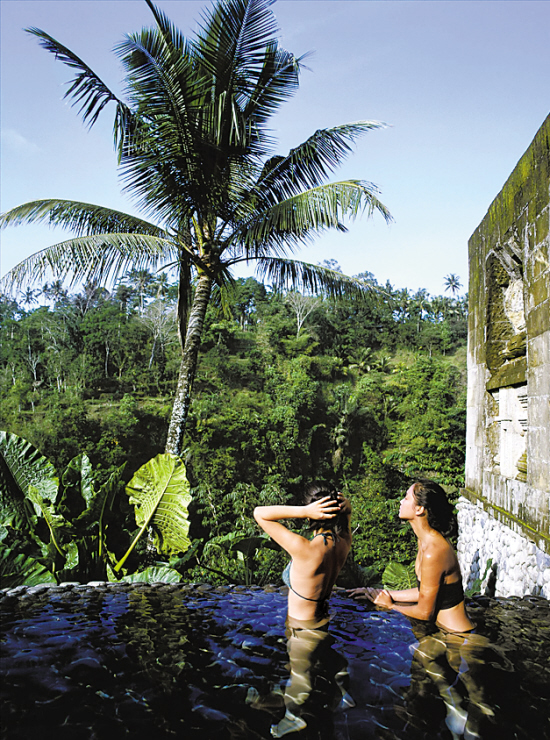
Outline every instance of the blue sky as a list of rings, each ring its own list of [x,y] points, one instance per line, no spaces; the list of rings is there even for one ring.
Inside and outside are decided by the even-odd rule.
[[[348,275],[370,270],[382,284],[388,279],[394,287],[443,294],[445,274],[456,273],[467,287],[467,242],[548,113],[550,100],[550,1],[536,0],[279,0],[274,6],[283,46],[297,55],[312,51],[297,94],[272,121],[281,154],[320,128],[361,119],[383,120],[390,126],[364,136],[334,178],[353,177],[375,182],[382,191],[381,198],[396,220],[388,227],[380,216],[355,221],[347,234],[325,234],[296,255],[309,263],[335,258]],[[141,0],[1,0],[1,165],[1,211],[34,199],[60,197],[96,203],[138,213],[119,187],[112,143],[112,111],[106,110],[91,132],[83,126],[76,111],[62,97],[71,71],[38,45],[36,38],[23,32],[24,27],[38,26],[75,52],[111,87],[120,93],[122,72],[112,48],[126,34],[151,24],[151,13]],[[1,235],[1,275],[33,252],[69,237],[67,233],[39,225],[6,228]],[[187,36],[191,34],[206,3],[189,0],[158,0],[158,4]]]

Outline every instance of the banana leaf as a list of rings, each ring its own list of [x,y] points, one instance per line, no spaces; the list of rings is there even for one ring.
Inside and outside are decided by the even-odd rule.
[[[158,552],[162,554],[183,553],[190,547],[189,533],[188,506],[191,500],[190,486],[186,476],[185,466],[180,458],[171,454],[159,454],[140,468],[136,473],[126,488],[130,503],[134,505],[136,522],[140,529],[126,553],[114,568],[115,573],[119,571],[141,537],[151,526],[154,533],[154,543]]]
[[[86,454],[82,453],[71,460],[62,474],[61,480],[63,492],[59,508],[60,512],[70,521],[76,520],[79,515],[91,509],[95,494],[93,483],[93,475],[91,462]]]
[[[131,583],[141,582],[150,583],[162,582],[167,583],[176,583],[180,582],[182,577],[180,573],[170,567],[164,566],[152,566],[140,572],[125,576],[120,581]]]
[[[20,552],[0,546],[0,588],[10,588],[21,585],[32,586],[42,583],[57,583],[54,575],[42,564],[33,558]]]
[[[414,562],[408,566],[391,561],[385,569],[382,578],[384,587],[394,590],[401,590],[413,588],[417,586]]]
[[[50,532],[50,542],[60,555],[64,556],[60,539],[58,542],[58,531],[62,532],[63,528],[67,525],[65,518],[56,512],[54,505],[49,501],[41,496],[38,488],[31,484],[27,496],[34,506],[34,510],[44,519]]]
[[[54,466],[38,450],[25,440],[15,435],[4,431],[0,431],[0,522],[3,526],[19,530],[28,526],[28,513],[25,502],[30,485],[34,486],[39,492],[41,498],[54,503],[57,497],[59,486],[59,481]],[[41,513],[35,509],[36,514]]]

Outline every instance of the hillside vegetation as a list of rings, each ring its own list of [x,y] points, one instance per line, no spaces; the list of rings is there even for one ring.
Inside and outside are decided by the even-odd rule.
[[[192,495],[190,536],[195,552],[182,570],[189,580],[276,581],[282,555],[270,549],[234,547],[259,533],[251,516],[254,505],[291,500],[313,479],[331,480],[350,496],[354,509],[354,562],[374,577],[391,561],[409,563],[414,547],[409,533],[396,518],[398,502],[410,476],[429,475],[453,491],[463,484],[465,429],[466,347],[466,300],[380,286],[369,272],[358,278],[373,287],[364,301],[313,297],[295,292],[279,293],[251,278],[236,280],[229,302],[213,299],[208,311],[183,454]],[[41,292],[28,289],[15,300],[4,295],[0,303],[0,428],[28,440],[61,471],[78,454],[87,453],[101,484],[124,463],[124,477],[127,482],[139,467],[163,450],[181,354],[174,315],[177,287],[142,270],[128,274],[111,293],[96,283],[85,286],[80,293],[67,294],[59,284],[46,285]]]

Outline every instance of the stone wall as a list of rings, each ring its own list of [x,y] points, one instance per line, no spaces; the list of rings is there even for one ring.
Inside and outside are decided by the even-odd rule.
[[[464,496],[457,505],[460,536],[458,544],[458,555],[463,577],[465,588],[472,588],[476,580],[480,580],[480,590],[501,597],[532,595],[538,595],[550,600],[550,556],[540,549],[529,539],[519,534],[490,514],[481,506],[471,502]]]
[[[550,278],[549,251],[550,179],[550,115],[543,124],[469,242],[469,313],[466,484],[459,508],[459,555],[464,576],[469,585],[484,572],[488,559],[494,561],[490,576],[497,595],[543,594],[550,599]]]

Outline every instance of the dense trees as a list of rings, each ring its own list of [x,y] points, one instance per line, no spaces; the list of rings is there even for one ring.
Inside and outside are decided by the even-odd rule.
[[[361,293],[361,286],[334,270],[289,259],[290,253],[305,240],[327,229],[345,230],[344,220],[365,211],[390,216],[370,182],[354,180],[326,183],[358,137],[383,124],[365,120],[319,131],[285,155],[274,154],[270,118],[298,88],[301,61],[278,45],[276,21],[270,8],[271,0],[222,0],[203,13],[201,28],[194,39],[188,39],[148,0],[156,26],[128,36],[115,49],[125,69],[126,99],[119,98],[76,54],[41,29],[29,29],[44,47],[75,72],[66,96],[78,106],[84,122],[92,126],[107,105],[114,106],[114,132],[122,182],[151,222],[98,205],[55,199],[26,203],[1,216],[2,225],[43,221],[73,230],[75,237],[31,256],[12,270],[8,279],[20,286],[26,278],[43,279],[49,269],[58,277],[92,281],[128,273],[129,282],[137,291],[142,314],[144,295],[152,279],[149,269],[175,266],[178,274],[177,317],[182,353],[165,451],[180,455],[205,318],[214,286],[223,292],[232,282],[232,267],[241,262],[257,264],[259,275],[282,287],[288,285],[331,295]],[[105,337],[103,364],[106,379],[113,359],[116,337]],[[37,297],[29,288],[24,296],[29,308]]]
[[[466,313],[464,299],[422,295],[422,313],[408,309],[415,296],[377,283],[373,276],[366,276],[375,289],[365,301],[322,299],[304,318],[297,336],[296,309],[284,295],[251,278],[237,280],[225,315],[214,300],[208,308],[196,384],[196,399],[189,418],[183,453],[194,498],[190,535],[197,543],[197,566],[232,573],[246,567],[231,547],[256,531],[249,515],[256,503],[288,499],[313,478],[328,478],[347,490],[354,504],[354,561],[381,571],[388,560],[408,561],[413,546],[406,531],[398,528],[396,503],[407,476],[425,473],[452,487],[462,484],[464,458]],[[29,440],[60,469],[79,453],[87,453],[101,482],[125,462],[124,476],[129,479],[140,466],[163,449],[179,362],[172,296],[177,283],[141,285],[128,275],[111,294],[98,285],[85,287],[77,294],[43,294],[31,305],[4,296],[0,302],[0,427]],[[254,560],[264,579],[272,577],[279,554],[261,550]],[[196,576],[218,577],[209,570],[198,570]]]

